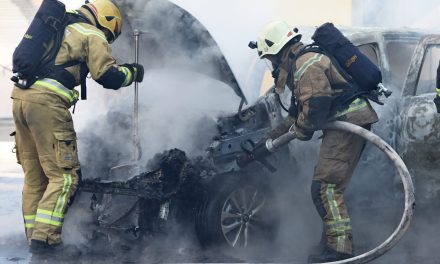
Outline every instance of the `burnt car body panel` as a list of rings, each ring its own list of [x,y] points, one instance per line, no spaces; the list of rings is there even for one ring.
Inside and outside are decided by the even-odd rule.
[[[440,59],[440,52],[430,52],[430,48],[440,48],[440,35],[425,34],[421,32],[411,31],[401,31],[374,30],[349,34],[349,38],[360,48],[368,46],[373,50],[376,58],[369,56],[382,70],[384,84],[395,93],[386,107],[388,112],[381,116],[381,122],[385,124],[392,123],[388,131],[395,135],[388,139],[402,157],[406,164],[413,172],[416,184],[420,187],[430,185],[439,185],[440,183],[438,162],[440,158],[440,118],[432,101],[435,96],[435,72]],[[419,202],[426,202],[437,194],[430,192],[423,192],[427,195],[419,194]]]
[[[415,49],[411,63],[409,67],[402,93],[402,97],[400,117],[400,128],[398,136],[398,149],[404,160],[411,168],[419,169],[430,170],[434,173],[439,170],[438,165],[438,160],[440,160],[440,115],[436,112],[436,108],[432,101],[435,96],[435,89],[436,68],[440,59],[440,53],[431,51],[440,48],[440,35],[426,35],[420,41]]]

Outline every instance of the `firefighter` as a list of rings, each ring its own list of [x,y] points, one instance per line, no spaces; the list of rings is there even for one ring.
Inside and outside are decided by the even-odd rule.
[[[439,61],[439,65],[437,69],[436,84],[436,96],[434,100],[434,103],[436,107],[437,111],[437,113],[440,113],[440,63]]]
[[[311,52],[301,53],[304,46],[300,41],[301,37],[297,29],[292,29],[286,22],[276,21],[268,24],[260,31],[257,42],[257,49],[261,59],[267,59],[273,67],[273,75],[277,92],[283,92],[285,85],[292,90],[292,94],[298,105],[292,104],[289,115],[283,123],[269,134],[270,138],[275,138],[286,132],[292,124],[298,139],[306,141],[311,139],[315,131],[329,120],[343,120],[370,129],[371,125],[379,120],[377,115],[367,100],[362,98],[356,98],[344,105],[341,100],[344,96],[344,88],[350,87],[329,57],[321,53]],[[317,263],[347,259],[353,256],[353,242],[351,222],[344,200],[344,192],[351,178],[365,145],[365,140],[355,135],[345,132],[324,129],[318,162],[315,168],[311,188],[311,193],[314,205],[323,222],[324,226],[322,241],[323,246],[319,254],[309,256],[309,263]]]
[[[72,201],[81,175],[80,165],[78,160],[76,135],[71,115],[68,109],[78,101],[78,92],[73,88],[79,85],[82,67],[86,67],[90,72],[92,78],[106,88],[115,89],[129,85],[135,81],[143,81],[143,65],[135,64],[117,65],[109,46],[121,34],[122,17],[118,7],[109,0],[97,0],[83,6],[73,12],[84,18],[82,22],[74,23],[67,26],[65,30],[61,46],[56,56],[55,65],[68,65],[61,72],[52,72],[50,76],[40,77],[29,89],[23,89],[15,85],[12,92],[13,106],[13,113],[16,129],[17,159],[23,168],[25,176],[22,198],[22,207],[25,229],[31,253],[38,254],[55,253],[59,256],[67,247],[61,244],[61,231],[68,207]],[[69,79],[73,81],[68,88],[65,84]],[[80,63],[73,63],[69,65],[73,60]]]

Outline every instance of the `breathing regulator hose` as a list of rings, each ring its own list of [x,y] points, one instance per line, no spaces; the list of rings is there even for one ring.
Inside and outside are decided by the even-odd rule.
[[[328,123],[321,129],[339,130],[356,134],[374,145],[387,155],[387,156],[393,163],[400,177],[403,184],[405,197],[405,206],[401,220],[399,224],[392,234],[381,244],[375,248],[363,254],[344,260],[325,263],[338,264],[356,264],[367,263],[383,255],[397,244],[409,228],[412,219],[415,206],[414,187],[409,171],[403,161],[394,149],[387,143],[377,135],[359,126],[347,122],[337,121]],[[265,144],[265,153],[268,154],[274,152],[291,141],[296,138],[294,131],[290,131],[274,140],[268,139]]]

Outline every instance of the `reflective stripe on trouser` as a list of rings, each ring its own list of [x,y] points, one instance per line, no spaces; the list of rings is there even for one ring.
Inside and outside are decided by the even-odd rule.
[[[23,214],[24,224],[25,224],[25,228],[33,228],[34,226],[36,215],[27,215]]]
[[[23,189],[22,206],[23,214],[28,240],[34,239],[46,241],[50,244],[56,244],[61,242],[61,229],[65,213],[67,209],[69,200],[75,192],[78,181],[77,171],[79,170],[79,164],[77,159],[76,144],[73,125],[70,113],[66,108],[52,107],[20,100],[14,98],[13,105],[13,112],[16,128],[16,138],[18,157],[24,171],[25,176]],[[62,158],[67,156],[68,162]]]
[[[54,226],[59,227],[61,227],[63,224],[64,219],[64,215],[53,212],[48,210],[38,209],[35,221],[38,222],[43,223]]]
[[[54,79],[45,78],[39,80],[35,82],[35,85],[46,88],[46,89],[50,90],[67,99],[70,104],[75,104],[78,100],[79,96],[77,91],[73,89],[71,90],[66,87]]]
[[[440,88],[436,88],[437,97],[438,95],[440,98]]]
[[[353,254],[352,235],[352,230],[350,220],[344,200],[343,194],[350,180],[354,170],[358,162],[365,144],[365,140],[353,134],[341,131],[325,130],[323,140],[321,146],[318,163],[315,170],[311,191],[314,204],[324,223],[326,239],[326,242],[329,247],[339,252],[349,254]]]

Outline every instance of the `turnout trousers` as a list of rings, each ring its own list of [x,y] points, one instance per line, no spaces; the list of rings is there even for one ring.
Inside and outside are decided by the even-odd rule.
[[[311,190],[312,198],[315,206],[324,224],[323,239],[327,246],[339,252],[347,254],[353,254],[352,229],[343,194],[351,178],[366,143],[364,139],[351,133],[341,131],[329,130],[325,130],[320,150],[319,159],[315,169]]]
[[[76,136],[71,115],[66,107],[50,106],[18,99],[13,99],[13,113],[16,129],[16,150],[18,163],[22,165],[25,177],[22,195],[22,208],[25,228],[28,241],[35,240],[40,240],[52,245],[61,243],[61,232],[66,212],[70,202],[76,190],[80,174],[77,152]]]

